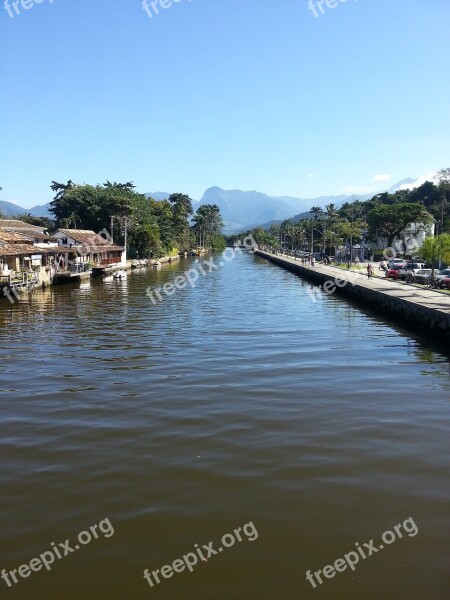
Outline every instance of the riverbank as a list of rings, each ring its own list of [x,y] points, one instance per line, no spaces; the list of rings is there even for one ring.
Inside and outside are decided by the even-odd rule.
[[[324,292],[328,294],[337,293],[348,296],[374,308],[379,311],[395,317],[398,322],[409,327],[450,341],[450,296],[435,290],[423,289],[401,282],[395,282],[384,277],[375,277],[369,280],[364,272],[347,271],[331,266],[318,265],[314,266],[304,265],[297,259],[279,255],[275,255],[258,249],[257,255],[299,275],[320,286]]]
[[[152,267],[154,262],[159,261],[159,263],[164,264],[170,264],[173,262],[178,261],[182,258],[178,253],[177,255],[171,256],[166,256],[156,259],[148,259],[149,263],[148,261],[147,268],[148,268]],[[130,270],[133,268],[132,263],[133,263],[135,259],[131,260],[127,260],[126,265],[126,270]]]

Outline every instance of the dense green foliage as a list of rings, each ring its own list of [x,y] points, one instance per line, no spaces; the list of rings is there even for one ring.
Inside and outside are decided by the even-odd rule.
[[[193,220],[194,224],[193,229],[196,235],[199,246],[210,246],[215,248],[213,249],[221,249],[214,247],[218,245],[225,247],[225,241],[220,239],[220,232],[223,225],[223,221],[221,216],[219,206],[215,205],[203,205],[199,207]]]
[[[15,215],[11,217],[11,219],[18,220],[29,224],[35,226],[41,227],[50,232],[53,232],[55,229],[55,224],[53,220],[49,218],[45,217],[38,217],[34,216],[29,213],[24,213],[26,214]]]
[[[223,247],[224,243],[220,235],[222,220],[217,206],[203,205],[194,217],[195,226],[191,227],[190,222],[193,212],[192,202],[188,195],[179,193],[173,194],[166,200],[158,201],[136,192],[133,183],[129,182],[123,184],[109,181],[102,185],[78,185],[69,180],[66,185],[53,181],[51,188],[56,193],[50,209],[55,217],[55,228],[89,229],[98,232],[112,233],[114,243],[125,244],[125,232],[129,255],[143,257],[151,256],[158,257],[191,250],[196,244],[197,227],[204,215],[213,215],[202,238],[202,245]]]
[[[249,236],[253,236],[253,238],[259,246],[267,246],[278,247],[280,243],[279,226],[273,226],[269,231],[259,227],[236,234],[226,236],[226,241],[227,245],[231,246],[242,241]]]
[[[423,244],[420,251],[423,258],[431,265],[436,266],[441,260],[447,264],[450,263],[450,234],[442,234],[438,236],[427,238]]]
[[[450,169],[442,169],[438,174],[439,183],[426,182],[418,188],[398,191],[392,194],[387,192],[376,195],[367,201],[354,200],[343,204],[339,209],[333,204],[326,205],[325,210],[317,206],[311,208],[309,217],[286,220],[279,224],[275,223],[267,230],[258,228],[229,237],[230,244],[248,234],[252,234],[258,244],[276,247],[282,246],[291,249],[322,251],[336,255],[336,250],[345,244],[349,247],[365,241],[375,253],[391,246],[395,238],[399,238],[407,226],[414,222],[424,228],[431,224],[435,225],[435,234],[450,233]]]

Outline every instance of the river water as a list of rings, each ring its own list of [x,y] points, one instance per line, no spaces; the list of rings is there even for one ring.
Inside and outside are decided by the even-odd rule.
[[[9,573],[61,544],[48,571],[39,560],[27,571],[0,580],[1,598],[26,600],[125,599],[266,600],[305,598],[344,600],[449,600],[449,443],[450,382],[449,354],[363,308],[337,297],[314,294],[311,284],[246,252],[224,262],[222,267],[200,276],[194,287],[189,285],[153,304],[146,295],[147,286],[161,286],[196,265],[186,260],[155,271],[132,272],[126,280],[99,280],[56,287],[14,304],[0,301],[0,490],[1,494],[0,567]],[[186,562],[199,558],[191,573],[178,559],[191,553]],[[336,564],[334,575],[323,576],[324,566]],[[311,581],[306,579],[306,571],[319,572]],[[151,585],[142,575],[149,568]]]

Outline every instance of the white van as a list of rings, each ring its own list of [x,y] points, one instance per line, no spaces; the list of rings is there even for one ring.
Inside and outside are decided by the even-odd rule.
[[[406,267],[406,265],[407,261],[405,259],[397,258],[390,258],[387,264],[389,269],[395,266]]]

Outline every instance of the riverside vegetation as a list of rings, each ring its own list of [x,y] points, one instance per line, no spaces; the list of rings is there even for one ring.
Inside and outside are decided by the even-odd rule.
[[[65,184],[53,181],[51,187],[55,195],[50,210],[55,218],[51,219],[22,215],[15,217],[28,223],[46,227],[50,233],[60,228],[86,229],[98,232],[109,231],[115,243],[124,245],[126,232],[127,253],[130,258],[171,256],[183,252],[187,252],[198,245],[216,250],[224,250],[225,240],[220,233],[223,223],[219,207],[215,205],[201,205],[194,214],[191,198],[187,194],[179,193],[171,194],[167,200],[158,201],[136,192],[133,182],[120,183],[107,181],[101,185],[79,185],[70,180]]]
[[[321,251],[330,255],[337,255],[337,250],[347,243],[349,247],[362,243],[370,247],[372,254],[381,256],[385,247],[391,247],[394,241],[410,223],[418,223],[424,227],[433,223],[440,241],[436,242],[434,249],[427,248],[434,243],[426,241],[426,260],[436,260],[449,241],[445,234],[450,234],[450,167],[437,172],[438,185],[428,181],[413,190],[401,190],[394,193],[385,192],[377,194],[367,201],[356,200],[344,204],[339,208],[334,204],[327,205],[324,210],[318,206],[313,206],[309,212],[281,222],[274,222],[268,229],[257,227],[228,238],[231,243],[245,235],[252,235],[258,244],[278,248],[282,242],[284,247],[296,250]]]

